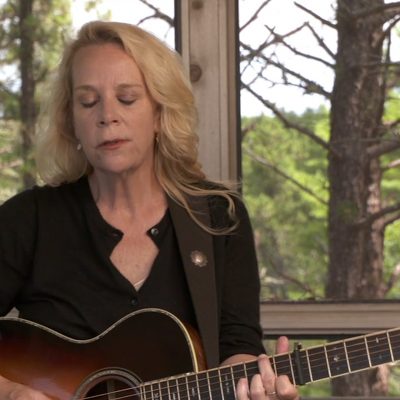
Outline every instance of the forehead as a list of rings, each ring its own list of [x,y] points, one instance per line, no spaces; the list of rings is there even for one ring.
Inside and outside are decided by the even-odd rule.
[[[72,63],[72,78],[74,85],[82,81],[107,81],[111,79],[126,79],[143,82],[143,76],[137,64],[131,56],[127,54],[121,46],[111,43],[95,44],[82,47],[75,54]]]

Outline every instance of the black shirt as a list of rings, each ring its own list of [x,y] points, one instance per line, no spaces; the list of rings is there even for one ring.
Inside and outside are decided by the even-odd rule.
[[[98,335],[117,321],[131,312],[141,308],[153,307],[166,309],[185,322],[196,325],[192,302],[190,297],[175,233],[169,213],[153,228],[159,231],[157,236],[148,231],[159,248],[159,253],[153,265],[151,273],[138,292],[111,263],[110,255],[123,234],[103,219],[92,197],[86,177],[76,182],[55,187],[37,187],[18,194],[0,206],[0,315],[4,315],[13,307],[17,307],[21,317],[40,323],[73,338],[85,339]],[[250,223],[244,206],[238,202],[237,213],[241,222],[237,234],[213,237],[216,265],[221,360],[238,353],[260,354],[263,350],[259,322],[259,291],[258,272]],[[212,226],[223,226],[226,212],[220,201],[210,207]]]
[[[85,339],[98,335],[126,314],[142,308],[162,308],[172,313],[181,320],[196,326],[194,313],[171,219],[168,211],[159,223],[147,232],[160,250],[150,274],[138,292],[110,261],[111,252],[122,236],[121,232],[107,223],[102,217],[94,202],[86,179],[82,179],[77,183],[55,188],[37,188],[18,195],[12,205],[7,203],[1,207],[1,227],[11,227],[12,232],[2,231],[0,261],[1,270],[0,313],[5,314],[12,305],[19,310],[21,318],[32,320],[74,338]]]

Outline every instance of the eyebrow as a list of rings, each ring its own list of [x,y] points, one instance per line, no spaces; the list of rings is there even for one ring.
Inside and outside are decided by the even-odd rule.
[[[123,83],[125,84],[121,84],[117,85],[116,89],[123,89],[137,88],[141,88],[145,87],[141,84],[129,84]],[[74,90],[89,91],[96,91],[96,89],[94,86],[85,84],[84,85],[80,85],[74,88]]]

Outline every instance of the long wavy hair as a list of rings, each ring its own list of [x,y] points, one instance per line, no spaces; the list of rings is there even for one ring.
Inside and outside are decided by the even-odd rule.
[[[44,183],[53,186],[75,181],[81,177],[92,173],[92,168],[82,151],[77,151],[77,140],[75,136],[73,123],[72,100],[73,93],[72,68],[74,57],[78,50],[86,46],[113,43],[119,45],[135,62],[142,73],[150,95],[159,106],[160,114],[160,128],[155,145],[155,174],[161,185],[167,194],[187,209],[193,219],[209,232],[216,233],[231,231],[236,223],[230,224],[230,228],[218,230],[203,226],[198,220],[188,204],[186,195],[195,196],[221,196],[226,199],[228,213],[231,219],[235,222],[235,207],[233,198],[239,196],[232,186],[217,184],[204,184],[206,177],[198,160],[198,137],[196,133],[197,113],[190,83],[187,78],[179,55],[153,35],[133,25],[116,22],[93,21],[86,24],[78,31],[77,38],[66,46],[58,69],[52,81],[47,103],[43,110],[36,142],[36,158],[38,174]]]

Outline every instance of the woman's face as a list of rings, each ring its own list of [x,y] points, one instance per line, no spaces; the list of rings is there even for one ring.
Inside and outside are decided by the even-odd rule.
[[[145,172],[153,169],[155,131],[158,131],[159,117],[155,103],[150,97],[142,75],[134,60],[127,55],[122,48],[115,44],[103,44],[101,45],[90,45],[77,51],[74,57],[72,71],[73,95],[73,120],[75,133],[89,162],[97,172],[117,174],[123,174],[127,172]]]

